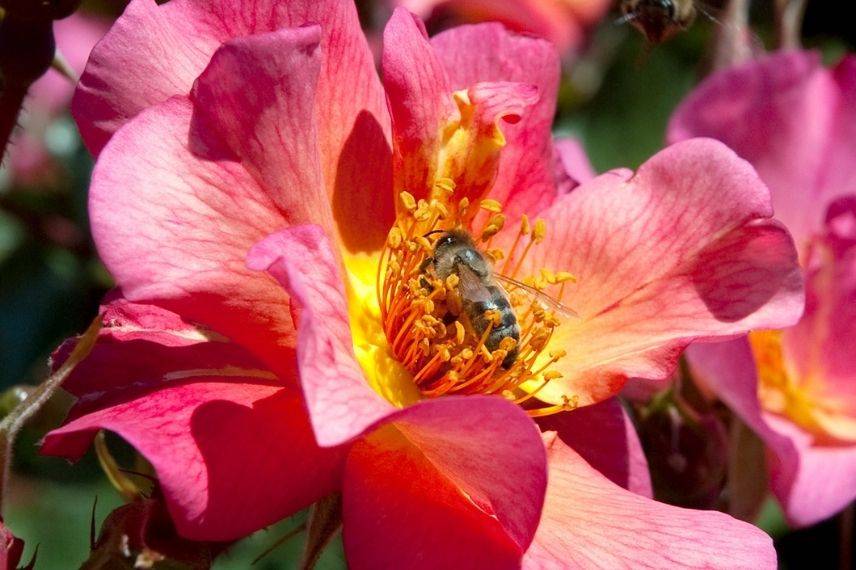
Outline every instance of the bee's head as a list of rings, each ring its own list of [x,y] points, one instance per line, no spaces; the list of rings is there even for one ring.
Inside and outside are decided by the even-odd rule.
[[[467,233],[461,230],[440,231],[436,230],[425,235],[427,237],[438,232],[441,235],[434,241],[434,249],[435,253],[441,252],[443,250],[457,246],[474,246],[472,239]]]
[[[652,17],[656,14],[659,17],[665,17],[670,20],[675,18],[675,5],[674,0],[631,0],[623,3],[623,8],[625,12],[632,12],[644,17]]]

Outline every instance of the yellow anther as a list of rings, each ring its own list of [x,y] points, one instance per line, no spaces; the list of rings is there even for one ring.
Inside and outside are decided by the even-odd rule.
[[[440,357],[443,362],[448,362],[451,358],[451,354],[447,346],[440,346],[438,349],[438,353]]]
[[[391,249],[398,249],[401,245],[403,241],[404,236],[401,230],[398,226],[393,226],[389,231],[387,243]]]
[[[447,207],[441,202],[436,200],[432,200],[432,206],[435,210],[438,215],[440,219],[446,219],[449,215],[449,211]]]
[[[443,192],[446,196],[450,196],[454,192],[456,185],[455,181],[453,179],[446,177],[439,177],[434,182],[434,188]]]
[[[486,251],[486,255],[488,256],[495,262],[503,259],[505,255],[503,250],[498,248],[494,248]]]
[[[455,329],[455,340],[458,345],[462,345],[465,339],[465,328],[457,319],[454,323]]]
[[[482,241],[486,241],[493,236],[499,232],[501,228],[493,224],[488,224],[482,232],[481,237]]]
[[[480,354],[485,361],[486,362],[493,362],[493,356],[484,344],[479,345],[479,350]]]
[[[564,271],[560,271],[555,274],[556,283],[562,283],[567,281],[574,282],[578,282],[576,276],[571,273]]]
[[[560,359],[565,357],[567,354],[566,350],[561,349],[563,350],[552,351],[548,353],[548,355],[552,360],[556,361]]]
[[[458,286],[460,279],[457,274],[450,274],[445,281],[446,288],[449,290],[454,290]]]
[[[502,207],[501,203],[496,200],[492,199],[483,199],[480,203],[480,207],[483,209],[493,213],[499,213],[502,211]]]
[[[427,326],[434,328],[438,322],[442,322],[431,314],[424,314],[421,319]],[[433,307],[433,302],[432,305]]]
[[[520,234],[524,235],[528,235],[532,230],[529,220],[527,215],[523,214],[521,218],[520,227]]]
[[[427,252],[431,252],[433,248],[431,243],[425,236],[419,236],[414,239],[418,245]]]
[[[517,344],[517,342],[514,338],[510,337],[505,337],[500,341],[499,348],[508,352],[509,352],[515,348]]]
[[[543,267],[540,271],[541,279],[547,284],[556,284],[556,276],[549,270]]]
[[[419,222],[425,222],[429,220],[432,216],[432,212],[428,203],[423,199],[419,199],[416,209],[413,213],[414,218]]]
[[[545,238],[547,230],[546,222],[542,219],[538,217],[535,222],[532,233],[532,238],[535,243],[540,243]]]
[[[530,344],[535,350],[540,350],[544,348],[549,337],[549,334],[548,334],[542,330],[537,332],[538,333],[533,334]]]
[[[526,294],[521,291],[513,291],[510,295],[510,301],[513,307],[520,307],[526,304],[528,298]]]
[[[490,218],[489,225],[497,226],[500,231],[503,228],[506,220],[506,216],[501,213],[497,213]]]
[[[499,311],[490,309],[484,312],[484,318],[490,321],[493,326],[500,324],[501,320],[501,315]]]
[[[405,207],[405,209],[412,212],[417,208],[417,204],[416,200],[413,195],[406,191],[402,191],[399,195],[403,206]]]
[[[550,381],[561,378],[563,376],[560,372],[553,370],[552,370],[545,372],[543,375],[543,379],[546,381]]]

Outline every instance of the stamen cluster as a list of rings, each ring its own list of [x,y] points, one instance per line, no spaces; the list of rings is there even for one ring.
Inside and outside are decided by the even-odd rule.
[[[537,407],[531,406],[538,391],[562,374],[550,368],[565,355],[565,351],[543,352],[563,317],[552,308],[543,290],[554,285],[559,289],[559,299],[564,292],[564,283],[574,278],[567,272],[554,273],[545,270],[524,280],[525,286],[504,286],[520,328],[519,340],[506,336],[493,351],[485,344],[492,329],[500,323],[500,311],[488,310],[482,315],[491,326],[477,335],[466,313],[456,273],[442,280],[427,268],[434,251],[432,235],[468,226],[480,211],[486,211],[487,219],[479,236],[484,256],[494,265],[505,259],[500,273],[513,277],[518,273],[528,252],[545,238],[546,225],[542,219],[531,224],[524,215],[514,245],[507,251],[490,247],[494,236],[503,228],[506,218],[496,200],[483,200],[477,208],[472,208],[467,198],[452,202],[454,183],[442,179],[435,187],[430,198],[417,200],[407,192],[400,193],[401,211],[387,238],[377,278],[377,288],[383,328],[394,356],[413,376],[413,380],[424,397],[437,397],[448,394],[499,394],[525,407],[531,416],[547,415],[576,407],[576,396],[565,396],[563,404]],[[513,361],[509,364],[506,357],[514,353]],[[520,256],[514,252],[524,243]],[[527,382],[528,392],[520,389]]]

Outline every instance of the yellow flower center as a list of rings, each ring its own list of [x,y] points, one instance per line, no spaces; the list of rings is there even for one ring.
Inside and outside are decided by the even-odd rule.
[[[403,212],[389,233],[377,278],[377,291],[383,329],[393,355],[412,376],[412,380],[423,397],[436,397],[448,394],[500,394],[517,404],[528,404],[543,386],[562,375],[550,367],[566,355],[564,351],[544,352],[553,332],[561,322],[561,316],[543,296],[544,285],[558,285],[572,279],[571,275],[546,272],[544,281],[528,280],[531,285],[516,286],[507,279],[503,288],[492,274],[473,283],[474,273],[469,276],[470,286],[462,287],[460,274],[453,271],[443,279],[429,269],[435,253],[435,242],[427,237],[465,226],[474,215],[466,198],[454,203],[442,197],[417,202],[409,193],[401,193]],[[499,203],[485,199],[480,206],[491,215],[479,238],[485,247],[484,256],[490,264],[505,259],[502,269],[515,276],[531,247],[543,240],[547,226],[540,219],[532,226],[524,216],[514,245],[508,253],[490,246],[493,237],[505,224]],[[563,404],[543,407],[527,407],[528,414],[535,416],[545,415],[576,407],[569,397]],[[451,184],[447,181],[437,187],[448,198],[451,194]],[[528,392],[521,389],[521,384],[534,382],[537,386]],[[501,334],[512,327],[503,325],[509,322],[515,323],[515,334]],[[473,294],[488,302],[473,302]],[[516,251],[525,239],[520,256]]]
[[[796,369],[788,360],[782,346],[782,331],[778,330],[752,331],[748,336],[759,379],[759,401],[765,410],[786,417],[814,436],[817,443],[856,442],[856,419],[851,416],[843,403],[837,401],[821,393],[821,380],[814,378],[801,378]]]
[[[573,314],[560,302],[567,282],[574,280],[570,273],[544,270],[515,282],[531,250],[544,240],[547,229],[544,220],[530,221],[523,215],[514,243],[504,249],[493,246],[494,239],[507,223],[500,203],[489,198],[472,205],[468,199],[455,197],[456,187],[462,195],[485,195],[496,178],[500,151],[506,143],[498,118],[489,124],[466,90],[451,94],[458,111],[440,128],[441,144],[425,199],[418,199],[406,191],[400,191],[397,217],[379,254],[346,255],[349,284],[351,328],[357,357],[372,387],[395,405],[403,406],[420,399],[447,395],[496,394],[522,406],[532,417],[573,409],[578,403],[573,393],[539,405],[538,392],[561,375],[553,366],[566,355],[564,350],[552,351],[547,347],[555,329]],[[456,235],[459,257],[440,255],[439,242]],[[474,227],[483,228],[474,236],[467,230]]]

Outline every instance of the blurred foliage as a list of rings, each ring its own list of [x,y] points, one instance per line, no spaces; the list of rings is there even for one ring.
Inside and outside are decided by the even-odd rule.
[[[65,338],[84,329],[112,284],[91,243],[86,212],[86,190],[92,163],[78,140],[57,153],[59,175],[38,186],[15,185],[6,172],[0,174],[0,391],[19,384],[35,384],[45,377],[49,353]],[[598,172],[621,166],[634,168],[662,147],[666,124],[675,106],[706,72],[707,50],[716,25],[702,19],[688,32],[650,50],[637,32],[606,20],[596,33],[588,50],[573,64],[567,64],[556,123],[556,133],[579,136]],[[44,570],[74,568],[88,555],[90,515],[94,498],[98,496],[97,526],[122,500],[104,479],[91,452],[76,465],[37,455],[37,443],[43,434],[62,420],[68,402],[59,400],[51,405],[17,441],[13,487],[6,515],[7,525],[26,541],[25,561],[40,544],[37,568]],[[838,562],[840,544],[852,545],[852,514],[849,528],[837,518],[799,532],[788,532],[775,501],[766,501],[758,524],[776,538],[783,566],[795,568],[810,560],[817,568]],[[849,18],[840,17],[841,3],[810,0],[805,28],[807,46],[822,48],[829,62],[856,46],[856,29]],[[233,545],[213,566],[222,569],[242,569],[289,530],[305,521],[304,512]],[[253,566],[261,570],[294,567],[300,555],[303,536],[293,537]],[[345,563],[340,537],[323,552],[318,568],[343,568]],[[102,14],[115,14],[122,6],[105,0],[91,0],[83,5]],[[756,2],[752,20],[769,21],[769,2]],[[377,22],[377,13],[360,2],[363,22]],[[761,27],[758,35],[766,40],[772,36],[768,28]],[[121,462],[130,459],[129,450],[118,453]]]

